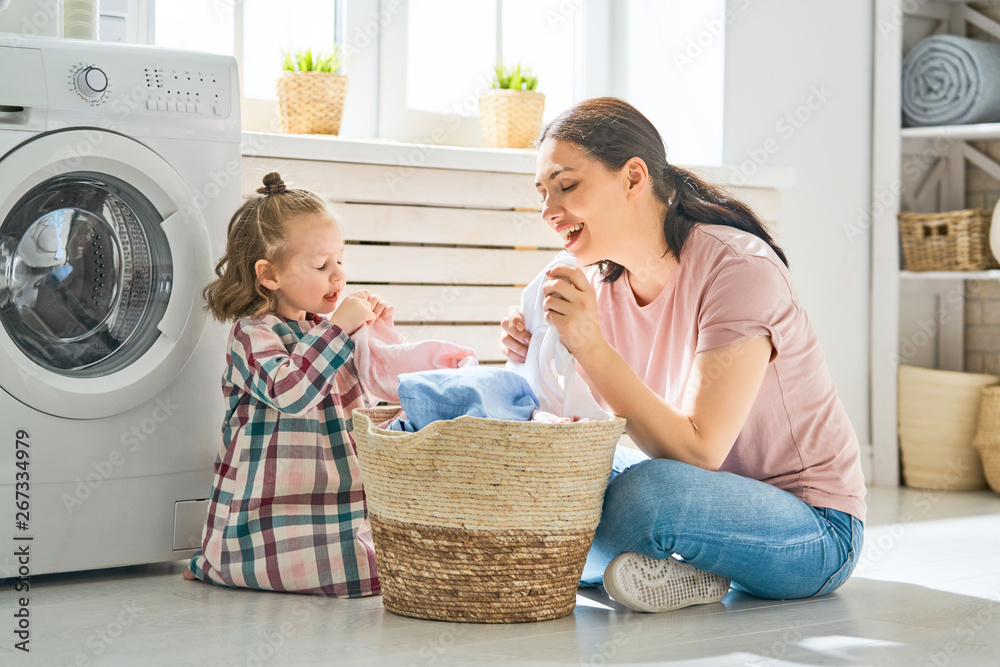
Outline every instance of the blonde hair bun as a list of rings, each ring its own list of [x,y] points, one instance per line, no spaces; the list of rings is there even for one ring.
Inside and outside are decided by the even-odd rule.
[[[270,172],[263,177],[263,186],[258,188],[256,192],[265,195],[272,195],[285,192],[286,186],[278,172]]]

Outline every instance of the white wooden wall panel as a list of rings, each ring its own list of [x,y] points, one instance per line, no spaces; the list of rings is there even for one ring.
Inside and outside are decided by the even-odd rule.
[[[345,251],[345,266],[349,280],[361,282],[414,283],[490,285],[527,285],[555,255],[554,251],[518,250],[498,250],[471,248],[446,248],[431,246],[348,245]]]
[[[387,241],[400,243],[453,244],[480,246],[531,247],[559,249],[563,246],[561,236],[549,228],[542,220],[539,211],[521,211],[477,210],[457,208],[363,204],[339,204],[335,208],[347,239],[365,241]]]
[[[521,287],[506,287],[455,285],[398,285],[376,284],[352,284],[347,288],[350,292],[367,289],[395,307],[394,321],[399,322],[498,322],[503,318],[508,307],[520,303]]]
[[[306,188],[337,202],[360,202],[511,210],[515,209],[538,210],[539,206],[533,175],[420,168],[394,166],[253,157],[243,157],[242,191],[249,194],[261,186],[263,177],[267,172],[278,171],[289,186]]]

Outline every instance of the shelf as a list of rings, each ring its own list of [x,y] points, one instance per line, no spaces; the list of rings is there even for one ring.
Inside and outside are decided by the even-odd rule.
[[[970,141],[1000,139],[1000,123],[975,124],[902,128],[900,132],[902,139],[932,139],[939,138]]]
[[[973,271],[935,271],[913,272],[903,270],[899,274],[901,280],[987,280],[995,279],[1000,281],[1000,270]]]

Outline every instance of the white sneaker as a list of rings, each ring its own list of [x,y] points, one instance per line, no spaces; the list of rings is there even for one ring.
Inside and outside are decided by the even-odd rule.
[[[730,579],[701,570],[672,557],[656,561],[638,553],[626,552],[618,556],[610,562],[604,573],[604,586],[611,598],[634,611],[656,612],[669,611],[691,605],[718,602],[729,592]]]

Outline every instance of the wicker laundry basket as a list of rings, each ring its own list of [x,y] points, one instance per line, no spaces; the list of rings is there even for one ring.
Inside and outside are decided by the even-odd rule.
[[[1000,386],[990,386],[982,389],[982,401],[979,416],[978,428],[973,443],[980,455],[985,476],[989,485],[995,492],[1000,493]]]
[[[982,387],[998,382],[994,375],[937,370],[901,365],[898,372],[898,423],[904,482],[911,487],[951,490],[970,490],[987,488],[980,459],[972,444],[978,423]]]
[[[989,240],[992,211],[981,209],[967,209],[955,211],[932,213],[902,213],[898,215],[905,269],[909,271],[975,271],[1000,268],[990,248]]]
[[[283,133],[300,134],[326,134],[335,135],[339,134],[348,84],[348,76],[330,72],[306,71],[289,71],[282,74],[276,82],[280,120],[280,128]]]
[[[480,123],[484,148],[528,148],[540,133],[543,115],[545,96],[535,91],[504,89],[493,89],[479,96]]]
[[[573,611],[580,576],[600,515],[615,446],[625,426],[625,419],[559,424],[507,421],[468,417],[436,422],[415,433],[382,430],[376,425],[394,415],[395,409],[356,410],[353,414],[353,429],[364,481],[385,608],[401,615],[438,620],[493,623],[536,621],[558,618]]]

